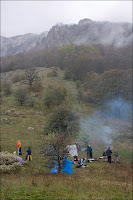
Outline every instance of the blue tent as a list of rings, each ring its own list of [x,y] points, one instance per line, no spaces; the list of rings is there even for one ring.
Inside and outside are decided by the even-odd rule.
[[[51,168],[53,169],[49,172],[52,173],[58,173],[58,163],[57,161],[54,168]]]
[[[73,161],[69,161],[65,155],[65,162],[63,166],[63,173],[72,174],[73,174],[72,165],[72,163],[75,163]]]

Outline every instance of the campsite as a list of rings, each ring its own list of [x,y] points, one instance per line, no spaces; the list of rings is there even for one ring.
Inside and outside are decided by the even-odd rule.
[[[133,91],[132,82],[132,39],[133,35],[132,22],[132,1],[126,1],[23,1],[2,1],[1,3],[1,17],[0,54],[1,66],[0,76],[1,82],[0,94],[1,96],[1,116],[0,120],[1,124],[0,143],[0,166],[1,180],[0,199],[5,200],[133,200],[133,159],[132,110]]]

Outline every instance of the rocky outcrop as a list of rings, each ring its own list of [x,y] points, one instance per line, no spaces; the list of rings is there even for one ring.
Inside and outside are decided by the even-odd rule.
[[[132,25],[128,23],[121,23],[101,22],[96,22],[89,19],[82,19],[84,20],[80,20],[78,24],[69,26],[67,25],[63,25],[61,26],[57,25],[53,27],[52,28],[48,33],[46,40],[44,42],[44,47],[56,46],[60,46],[72,43],[79,45],[101,44],[105,46],[110,45],[117,47],[120,47],[125,46],[131,44],[132,40]]]
[[[40,34],[34,34],[28,33],[30,34],[21,35],[9,38],[6,38],[1,36],[1,56],[5,56],[9,55],[16,54],[23,52],[27,52],[31,50],[37,46],[37,45],[41,43],[42,39],[46,37],[47,36],[47,32],[45,32],[39,35]]]
[[[62,25],[62,24],[54,26],[50,29],[48,33],[45,32],[39,35],[40,34],[27,34],[10,38],[1,37],[1,49],[2,47],[1,55],[4,56],[13,54],[17,54],[21,52],[27,52],[33,49],[40,49],[44,48],[51,47],[66,45],[72,43],[79,45],[101,44],[105,46],[110,45],[117,47],[121,47],[123,46],[130,45],[132,42],[132,24],[130,23],[121,23],[103,22],[99,22],[93,21],[90,19],[82,19],[84,20],[80,20],[78,24],[68,25]]]

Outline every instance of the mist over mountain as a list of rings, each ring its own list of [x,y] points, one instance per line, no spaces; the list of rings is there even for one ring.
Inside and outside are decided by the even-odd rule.
[[[9,38],[8,38],[1,36],[1,56],[4,56],[16,54],[23,52],[27,52],[31,50],[38,45],[41,41],[41,40],[47,36],[47,32],[43,32],[42,34],[34,34],[30,33],[26,34],[13,37]]]
[[[5,56],[15,54],[17,54],[21,52],[27,52],[33,49],[40,49],[50,47],[55,47],[60,46],[67,45],[72,43],[76,45],[83,45],[100,44],[106,46],[111,45],[115,47],[120,47],[130,45],[132,42],[132,24],[130,23],[117,23],[102,21],[104,22],[94,21],[93,21],[89,19],[82,19],[84,20],[80,20],[78,24],[68,25],[58,24],[52,27],[49,31],[50,32],[45,32],[41,34],[31,34],[31,33],[23,35],[7,38],[1,36],[1,56]]]

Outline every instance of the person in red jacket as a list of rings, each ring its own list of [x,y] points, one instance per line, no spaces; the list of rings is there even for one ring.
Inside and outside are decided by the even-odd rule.
[[[19,139],[17,143],[18,152],[18,156],[19,156],[19,152],[21,147],[21,143]]]

